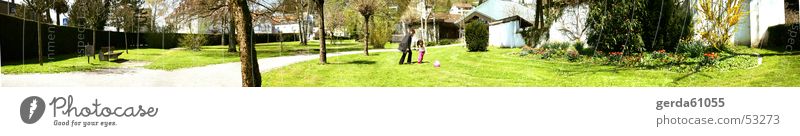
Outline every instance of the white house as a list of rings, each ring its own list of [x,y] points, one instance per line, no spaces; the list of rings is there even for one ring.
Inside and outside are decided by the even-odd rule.
[[[528,8],[518,3],[509,1],[499,0],[490,0],[483,3],[467,14],[467,15],[455,22],[458,24],[464,24],[468,21],[478,19],[487,22],[489,25],[489,46],[508,47],[521,47],[525,45],[525,42],[520,33],[517,33],[523,28],[531,25],[531,22],[534,18],[535,12],[532,8]]]

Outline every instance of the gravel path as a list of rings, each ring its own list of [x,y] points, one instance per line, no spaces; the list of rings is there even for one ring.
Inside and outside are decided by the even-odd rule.
[[[3,87],[241,87],[241,68],[239,62],[210,65],[206,66],[174,70],[172,71],[156,70],[141,68],[147,63],[137,62],[126,62],[124,67],[120,68],[93,70],[95,71],[72,72],[48,74],[32,74],[4,75],[0,74],[0,82]],[[260,72],[266,72],[281,67],[300,62],[318,59],[319,54],[310,54],[308,55],[286,56],[280,57],[264,58],[258,60]],[[363,53],[363,51],[349,51],[347,52],[327,53],[328,57]],[[395,49],[382,49],[378,50],[370,50],[370,52],[381,52],[398,51]],[[436,48],[461,45],[449,45],[445,46],[429,47]]]

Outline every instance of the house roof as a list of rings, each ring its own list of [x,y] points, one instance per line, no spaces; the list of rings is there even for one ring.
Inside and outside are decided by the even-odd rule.
[[[429,22],[435,21],[438,22],[452,23],[455,24],[455,23],[459,18],[460,20],[461,15],[457,14],[441,13],[433,13],[430,17],[428,21]],[[414,23],[418,23],[419,22],[419,18],[411,18],[407,20],[406,21]]]
[[[480,5],[466,15],[457,20],[456,23],[461,24],[473,17],[478,17],[486,20],[492,22],[511,17],[515,16],[519,16],[522,20],[534,20],[535,12],[533,8],[529,8],[524,6],[517,3],[507,1],[499,0],[490,0]]]
[[[457,2],[459,3],[453,3],[452,6],[459,8],[472,8],[473,6],[472,4]]]

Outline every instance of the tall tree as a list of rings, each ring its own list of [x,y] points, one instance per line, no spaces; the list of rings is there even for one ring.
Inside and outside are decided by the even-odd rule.
[[[370,29],[369,26],[370,18],[374,13],[377,9],[377,2],[379,1],[371,0],[356,0],[355,3],[357,11],[364,17],[364,22],[365,28],[364,30],[365,34],[365,38],[364,43],[365,41],[364,48],[364,52],[366,56],[369,56],[369,50],[368,52],[369,46]]]
[[[316,9],[319,14],[320,24],[319,22],[320,36],[320,40],[319,45],[320,43],[320,47],[319,56],[320,54],[319,63],[322,64],[327,64],[326,47],[326,41],[325,43],[326,37],[325,30],[324,23],[325,25],[324,11],[324,7],[325,1],[323,0],[314,0]]]
[[[96,32],[99,30],[103,30],[106,25],[108,16],[108,0],[101,1],[99,0],[75,0],[69,11],[69,16],[70,26],[82,27],[85,28],[92,29],[92,45],[96,45]]]
[[[110,24],[117,28],[118,32],[121,28],[125,31],[124,35],[125,39],[125,43],[126,53],[128,52],[128,32],[132,31],[136,26],[137,21],[136,14],[140,7],[137,7],[144,1],[140,0],[116,0],[112,2],[112,6],[111,7],[112,11]]]
[[[242,73],[242,87],[256,87],[261,86],[261,77],[257,60],[255,49],[251,40],[251,36],[253,32],[252,18],[247,0],[230,0],[230,5],[231,13],[233,13],[237,31],[241,33],[236,34],[239,46],[240,52],[240,57]]]

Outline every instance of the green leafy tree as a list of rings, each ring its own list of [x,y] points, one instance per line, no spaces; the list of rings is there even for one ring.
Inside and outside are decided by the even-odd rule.
[[[597,50],[610,52],[614,51],[627,52],[640,52],[644,51],[644,43],[642,40],[643,26],[642,21],[647,13],[646,10],[644,1],[638,0],[603,0],[599,1],[595,1],[590,4],[589,18],[587,20],[587,25],[592,29],[589,33],[587,43],[596,47]]]
[[[642,33],[642,38],[645,43],[646,49],[652,51],[664,49],[665,50],[675,50],[680,40],[688,40],[693,36],[692,31],[693,26],[691,19],[694,15],[690,11],[689,2],[679,3],[678,0],[648,0],[646,3],[647,12],[646,17],[642,20],[642,24],[651,24],[649,25],[643,25],[644,33]]]

